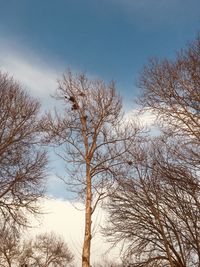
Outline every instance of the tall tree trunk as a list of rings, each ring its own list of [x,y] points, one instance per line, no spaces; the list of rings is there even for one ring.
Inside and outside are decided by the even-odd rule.
[[[91,183],[90,168],[89,164],[87,164],[86,171],[86,200],[85,219],[85,228],[84,241],[82,255],[82,267],[90,267],[90,256],[91,238],[91,229],[92,219],[91,221],[92,210],[91,206],[92,202],[92,196]]]

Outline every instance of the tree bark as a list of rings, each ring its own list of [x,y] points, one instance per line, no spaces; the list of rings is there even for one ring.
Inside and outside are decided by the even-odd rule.
[[[92,203],[92,198],[91,181],[90,168],[90,164],[87,164],[86,171],[86,200],[85,219],[85,230],[83,247],[82,256],[82,267],[90,267],[90,256],[91,238],[91,229],[92,219],[91,221],[92,209],[91,205]]]

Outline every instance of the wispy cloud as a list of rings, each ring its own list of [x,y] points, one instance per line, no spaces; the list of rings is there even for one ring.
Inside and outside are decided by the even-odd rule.
[[[30,91],[32,95],[43,100],[49,97],[53,92],[56,89],[57,85],[56,81],[60,76],[62,72],[57,70],[52,66],[50,66],[41,59],[36,55],[25,49],[18,47],[14,49],[11,47],[11,43],[7,42],[1,42],[0,47],[0,70],[7,73],[15,79],[21,83]]]
[[[129,121],[131,121],[137,123],[139,125],[148,129],[152,129],[153,128],[156,121],[156,116],[149,110],[143,110],[143,112],[142,113],[139,109],[135,108],[136,109],[132,109],[126,112],[124,118],[125,123]]]

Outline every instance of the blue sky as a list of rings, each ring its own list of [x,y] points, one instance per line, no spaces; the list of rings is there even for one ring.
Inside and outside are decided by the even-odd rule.
[[[2,0],[0,12],[0,39],[7,39],[11,41],[13,50],[21,46],[35,54],[48,64],[57,66],[62,71],[69,67],[78,71],[85,71],[106,80],[116,79],[119,88],[124,93],[134,95],[135,88],[134,83],[138,73],[149,57],[155,56],[162,57],[173,57],[176,51],[183,47],[189,41],[194,39],[200,29],[200,0],[194,0],[88,0],[14,0],[10,0],[6,1]]]
[[[182,48],[190,41],[194,40],[200,30],[200,0],[74,0],[0,0],[0,69],[8,72],[23,83],[32,91],[33,95],[38,96],[45,101],[50,102],[49,94],[56,88],[56,79],[61,77],[62,73],[69,67],[75,72],[85,71],[90,75],[108,81],[112,79],[116,81],[118,89],[125,99],[127,107],[138,92],[135,82],[142,67],[150,57],[173,58],[176,52]],[[56,192],[60,192],[59,185]]]

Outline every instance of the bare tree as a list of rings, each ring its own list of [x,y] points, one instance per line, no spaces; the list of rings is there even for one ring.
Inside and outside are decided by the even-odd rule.
[[[72,266],[73,261],[74,257],[68,247],[66,242],[60,237],[53,233],[44,233],[46,234],[41,234],[36,236],[35,240],[26,241],[23,246],[21,254],[19,258],[19,261],[23,267],[25,264],[26,266],[39,267],[59,267]]]
[[[187,47],[188,48],[177,54],[176,60],[165,60],[161,61],[156,59],[151,60],[144,68],[144,69],[140,76],[139,85],[143,92],[140,101],[143,107],[148,108],[156,114],[164,132],[170,133],[170,135],[175,135],[180,137],[182,144],[182,150],[179,156],[187,162],[191,162],[193,166],[196,165],[200,166],[200,153],[199,149],[200,145],[200,66],[200,38],[198,38],[193,42]]]
[[[7,75],[0,73],[0,218],[3,223],[10,222],[11,220],[19,225],[27,225],[27,213],[37,214],[38,210],[37,202],[38,198],[42,196],[43,192],[43,183],[45,175],[46,155],[39,145],[40,139],[40,124],[39,113],[40,105],[38,101],[32,98],[22,89],[21,85]]]
[[[59,147],[58,153],[66,163],[66,169],[69,175],[70,180],[66,183],[71,186],[71,190],[75,190],[85,202],[85,228],[84,241],[82,255],[82,267],[90,267],[90,249],[92,234],[91,230],[92,220],[92,216],[98,203],[107,196],[108,192],[112,187],[116,176],[122,175],[124,164],[128,165],[128,158],[125,158],[128,146],[134,141],[139,131],[138,128],[130,131],[126,126],[122,124],[122,106],[120,97],[116,93],[114,83],[106,85],[101,80],[90,80],[83,74],[75,76],[70,73],[63,76],[63,80],[59,81],[59,86],[56,97],[63,102],[64,113],[60,115],[57,110],[54,115],[48,115],[46,126],[48,135],[47,142],[50,142]]]
[[[186,49],[177,54],[176,60],[165,60],[161,61],[154,59],[145,67],[140,77],[139,87],[144,91],[139,101],[143,107],[149,108],[157,115],[159,123],[163,132],[162,141],[165,145],[165,151],[168,156],[164,158],[161,152],[159,153],[160,165],[159,171],[162,177],[167,177],[171,189],[167,191],[175,201],[176,205],[174,206],[175,218],[180,218],[179,226],[183,227],[184,231],[184,244],[188,245],[190,251],[195,251],[195,256],[192,256],[194,260],[193,265],[200,261],[199,254],[199,202],[200,186],[199,182],[200,160],[200,39],[199,37],[192,43],[190,43]]]
[[[53,233],[47,233],[38,235],[33,239],[24,241],[21,234],[10,226],[1,229],[0,242],[1,242],[0,249],[0,266],[3,267],[26,266],[39,267],[55,267],[62,266],[60,267],[68,266],[72,266],[73,260],[74,258],[65,241],[60,237]]]
[[[118,189],[111,197],[108,207],[108,211],[110,215],[109,226],[106,232],[112,242],[124,241],[126,250],[125,258],[131,260],[126,266],[135,266],[139,267],[146,266],[169,266],[174,267],[178,266],[182,267],[199,266],[200,260],[199,254],[200,234],[199,222],[200,214],[200,193],[199,174],[192,171],[182,164],[179,158],[175,159],[168,149],[168,147],[162,140],[156,139],[155,144],[139,149],[137,154],[139,158],[132,154],[133,158],[132,170],[129,177],[120,181]]]
[[[10,267],[15,266],[18,264],[18,260],[20,248],[19,239],[19,234],[16,230],[15,226],[6,224],[2,224],[0,230],[0,266],[3,267]]]
[[[167,133],[164,138],[168,135],[172,136],[176,138],[176,146],[170,146],[171,156],[174,152],[176,158],[180,160],[184,166],[188,166],[192,170],[197,173],[200,169],[200,89],[200,38],[198,37],[194,42],[189,44],[187,48],[179,53],[174,61],[170,60],[159,61],[157,60],[152,60],[144,69],[140,77],[140,87],[143,91],[140,101],[144,107],[149,108],[155,112],[160,120],[162,129]]]

